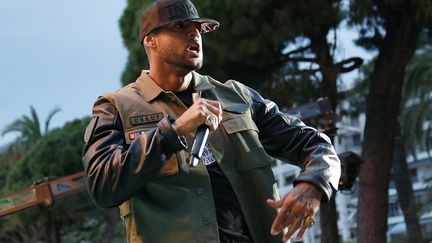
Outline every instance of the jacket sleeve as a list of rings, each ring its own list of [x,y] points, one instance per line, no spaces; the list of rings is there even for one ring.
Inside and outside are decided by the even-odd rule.
[[[269,155],[289,163],[299,166],[301,169],[300,175],[294,180],[294,185],[303,182],[308,182],[317,186],[323,191],[325,196],[324,200],[328,201],[332,195],[333,191],[337,190],[341,171],[340,161],[329,138],[324,134],[311,127],[307,126],[298,118],[282,113],[274,102],[264,99],[253,89],[245,87],[252,103],[252,108],[253,118],[259,130],[259,137],[262,144]]]
[[[142,190],[142,187],[156,175],[167,160],[176,152],[187,148],[186,141],[178,137],[171,124],[169,117],[166,117],[157,124],[157,127],[146,132],[137,137],[130,145],[126,143],[123,129],[119,114],[114,105],[110,103],[107,99],[100,97],[94,105],[92,118],[86,130],[84,138],[86,143],[83,149],[83,163],[85,170],[89,194],[93,201],[100,207],[113,207],[118,205],[128,199],[138,190]]]

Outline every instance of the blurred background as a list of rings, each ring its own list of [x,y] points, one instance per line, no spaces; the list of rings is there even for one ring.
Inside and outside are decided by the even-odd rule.
[[[0,59],[0,77],[3,93],[0,98],[0,127],[3,128],[21,116],[30,113],[30,106],[33,106],[42,120],[57,106],[63,111],[51,119],[51,127],[58,127],[71,120],[85,116],[90,114],[92,105],[99,94],[120,87],[119,78],[126,64],[127,52],[122,43],[118,21],[127,3],[123,1],[80,1],[76,2],[43,0],[35,2],[19,1],[5,1],[0,6],[0,26],[1,30]],[[19,134],[8,133],[0,139],[0,145],[4,145],[14,140]]]
[[[332,139],[342,161],[342,176],[339,190],[329,203],[322,204],[317,223],[300,242],[308,243],[323,242],[432,242],[432,161],[431,157],[432,41],[432,4],[431,0],[391,1],[325,0],[321,1],[247,0],[194,0],[201,15],[219,20],[222,26],[216,31],[204,35],[204,66],[200,73],[208,74],[219,80],[236,79],[258,90],[264,96],[275,101],[284,111],[300,117],[308,124],[328,134]],[[89,199],[85,191],[82,171],[81,154],[84,130],[89,120],[93,103],[98,95],[135,81],[142,69],[149,68],[145,53],[138,40],[138,20],[147,0],[109,1],[16,1],[3,2],[0,7],[0,77],[3,92],[0,98],[0,242],[124,242],[124,226],[116,209],[104,210],[96,208]],[[290,190],[299,169],[278,161],[273,167],[281,195]]]

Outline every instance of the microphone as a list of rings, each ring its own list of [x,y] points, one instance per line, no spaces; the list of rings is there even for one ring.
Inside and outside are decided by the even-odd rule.
[[[201,158],[205,145],[206,145],[209,133],[209,128],[207,125],[203,124],[197,128],[195,139],[193,143],[190,155],[189,161],[189,165],[192,166],[196,166]]]

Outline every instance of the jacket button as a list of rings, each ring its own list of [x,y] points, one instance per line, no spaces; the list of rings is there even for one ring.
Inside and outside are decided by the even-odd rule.
[[[202,222],[204,225],[208,225],[210,222],[211,221],[207,218],[203,218],[202,221]]]
[[[203,194],[204,192],[204,188],[200,186],[201,187],[197,187],[196,189],[196,193],[199,194]]]

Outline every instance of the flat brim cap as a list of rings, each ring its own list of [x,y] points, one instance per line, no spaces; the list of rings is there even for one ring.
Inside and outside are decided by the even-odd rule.
[[[148,7],[144,11],[141,18],[140,24],[140,28],[139,37],[141,44],[144,38],[152,31],[167,24],[175,22],[187,20],[197,22],[201,24],[201,32],[204,33],[212,31],[218,28],[220,24],[215,20],[207,18],[201,18],[192,2],[188,0],[157,0]]]

